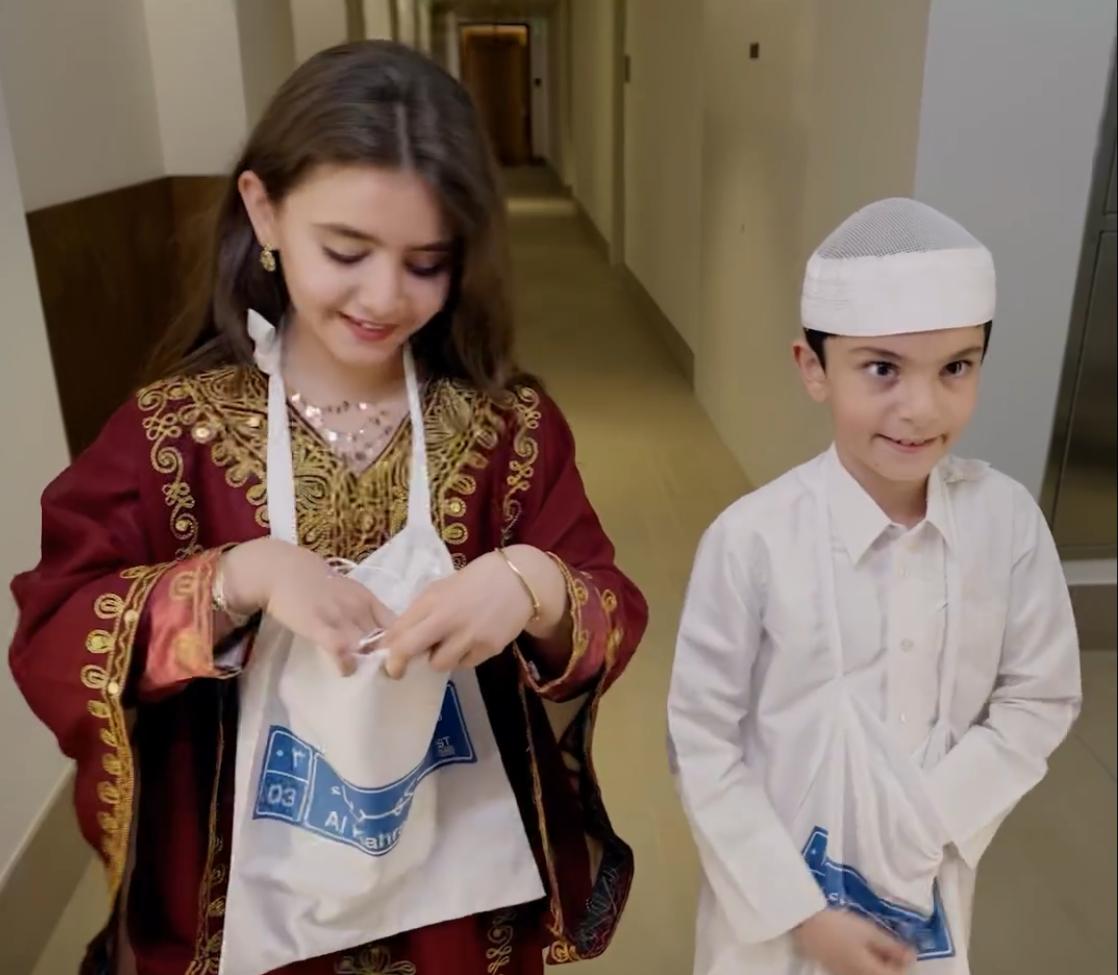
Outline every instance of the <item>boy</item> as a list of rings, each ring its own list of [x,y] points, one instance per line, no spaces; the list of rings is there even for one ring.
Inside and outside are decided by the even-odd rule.
[[[668,704],[673,769],[699,851],[704,875],[697,929],[695,975],[884,975],[918,966],[920,975],[965,975],[976,865],[1002,819],[1044,775],[1048,756],[1067,734],[1081,703],[1077,637],[1060,561],[1043,517],[1024,488],[981,463],[954,459],[948,452],[971,418],[994,313],[995,277],[990,252],[957,223],[917,201],[894,199],[874,203],[850,217],[824,241],[808,263],[802,297],[803,338],[794,345],[795,360],[810,396],[831,411],[835,442],[827,453],[735,503],[707,531],[697,557],[681,624]]]

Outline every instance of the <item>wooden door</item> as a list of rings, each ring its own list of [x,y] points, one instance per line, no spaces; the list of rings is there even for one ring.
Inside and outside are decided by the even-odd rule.
[[[471,25],[461,29],[461,61],[463,82],[471,93],[482,117],[495,153],[500,163],[506,166],[524,165],[531,161],[529,76],[530,72],[529,35],[527,25]]]

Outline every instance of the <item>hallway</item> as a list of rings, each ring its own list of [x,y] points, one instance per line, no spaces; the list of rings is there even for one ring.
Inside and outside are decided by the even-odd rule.
[[[571,969],[583,975],[689,975],[697,868],[694,852],[666,767],[664,710],[677,620],[694,550],[701,532],[724,507],[749,488],[745,478],[697,404],[687,384],[621,280],[591,242],[566,199],[549,193],[546,170],[513,174],[512,233],[522,365],[542,377],[574,428],[588,491],[619,551],[619,562],[638,582],[653,609],[650,627],[641,650],[602,710],[595,757],[613,821],[636,850],[637,875],[626,918],[612,949],[603,959]],[[1084,655],[1085,712],[1072,739],[1057,753],[1049,779],[1015,812],[988,855],[980,888],[973,968],[980,975],[1102,975],[1115,953],[1115,839],[1111,826],[1116,816],[1115,654]],[[69,975],[75,970],[81,942],[100,923],[103,904],[99,867],[92,866],[34,975]]]
[[[717,437],[672,359],[651,333],[631,295],[579,224],[551,201],[557,216],[523,216],[520,211],[548,208],[513,199],[513,248],[522,365],[541,376],[573,426],[587,491],[618,550],[618,563],[639,584],[651,608],[650,626],[638,655],[601,707],[595,760],[613,822],[636,850],[637,872],[626,919],[613,949],[601,959],[574,970],[622,975],[682,975],[689,972],[697,863],[667,769],[665,709],[675,631],[693,553],[701,533],[716,515],[749,487],[740,470]]]

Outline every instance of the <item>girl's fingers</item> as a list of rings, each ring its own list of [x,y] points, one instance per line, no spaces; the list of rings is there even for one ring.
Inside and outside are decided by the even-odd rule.
[[[378,646],[388,652],[384,668],[390,677],[397,678],[402,677],[410,661],[439,644],[447,637],[445,621],[436,616],[429,616],[406,628],[398,624],[391,627]]]
[[[469,634],[462,633],[450,637],[435,647],[431,659],[431,667],[437,671],[444,671],[449,672],[461,667],[473,649],[471,638]]]

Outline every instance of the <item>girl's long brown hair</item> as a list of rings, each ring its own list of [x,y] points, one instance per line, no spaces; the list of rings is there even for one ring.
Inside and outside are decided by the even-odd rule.
[[[250,169],[261,179],[273,203],[279,203],[314,167],[324,164],[357,164],[410,169],[425,179],[438,196],[455,238],[455,259],[449,298],[443,309],[412,339],[417,358],[430,376],[462,379],[487,392],[497,392],[514,379],[511,317],[507,287],[507,248],[503,203],[496,168],[470,97],[450,75],[414,50],[390,42],[368,41],[331,48],[306,61],[278,91],[250,138],[225,191],[214,234],[210,283],[201,312],[184,313],[157,346],[149,373],[155,378],[252,360],[252,345],[246,329],[246,315],[250,307],[278,325],[288,308],[289,298],[281,273],[269,273],[260,266],[260,249],[236,184],[241,174]]]

